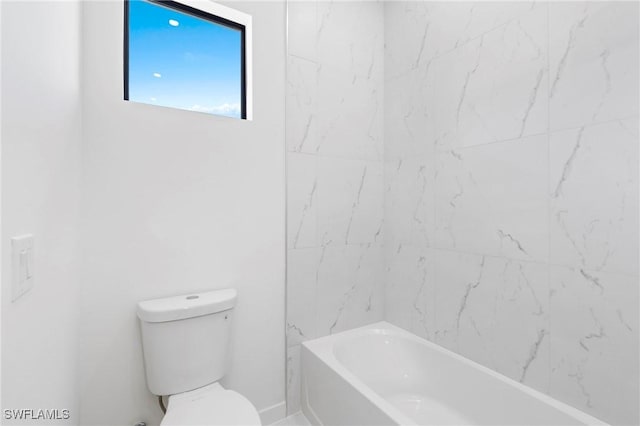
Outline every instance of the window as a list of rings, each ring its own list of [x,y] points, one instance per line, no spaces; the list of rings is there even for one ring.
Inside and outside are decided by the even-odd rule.
[[[245,119],[251,119],[250,43],[251,39],[251,17],[229,8],[206,1],[191,0],[178,2],[155,0],[127,0],[125,6],[124,100]]]

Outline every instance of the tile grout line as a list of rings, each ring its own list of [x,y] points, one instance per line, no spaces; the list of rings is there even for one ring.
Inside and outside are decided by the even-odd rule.
[[[578,130],[584,128],[588,128],[627,120],[640,117],[640,114],[634,114],[616,118],[600,121],[591,122],[581,126],[577,126],[555,129],[550,129],[550,114],[549,110],[550,102],[549,96],[547,93],[547,103],[548,107],[547,116],[547,129],[544,131],[525,135],[518,137],[497,140],[473,145],[449,147],[443,146],[439,149],[436,143],[436,150],[439,152],[447,152],[452,150],[456,151],[460,151],[484,147],[491,145],[511,142],[516,143],[523,140],[540,136],[549,136],[553,134]],[[548,65],[546,70],[550,71],[550,67]]]
[[[548,265],[551,267],[557,267],[575,270],[582,270],[600,274],[611,274],[634,278],[640,277],[640,274],[617,270],[599,270],[591,268],[587,268],[580,265],[565,263],[560,263],[552,262],[548,259],[536,260],[517,258],[500,254],[494,254],[484,253],[455,248],[450,248],[439,246],[427,246],[427,248],[437,251],[452,253],[456,253],[464,255],[483,257],[498,259],[503,259],[514,262],[518,262],[526,264]],[[403,245],[412,246],[417,246],[415,244],[403,242]]]
[[[551,24],[550,17],[550,6],[548,2],[546,3],[547,11],[546,17],[547,31],[547,119],[547,183],[545,192],[547,201],[547,300],[547,306],[548,312],[547,316],[548,340],[547,376],[546,380],[547,392],[551,396],[552,341],[552,324],[551,319],[552,315],[551,308],[551,200],[549,195],[551,176],[551,140],[550,106],[551,102],[550,97],[550,74],[551,70],[550,57],[550,28]]]

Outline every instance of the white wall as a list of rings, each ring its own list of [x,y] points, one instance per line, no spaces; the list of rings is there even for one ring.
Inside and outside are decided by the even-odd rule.
[[[20,2],[2,1],[2,50],[2,244],[2,408],[54,408],[71,410],[71,420],[65,423],[77,424],[79,395],[77,375],[78,327],[78,234],[81,167],[80,22],[80,4],[74,1],[56,2]],[[35,285],[33,289],[11,304],[11,266],[10,237],[31,232],[35,235]]]
[[[141,420],[157,425],[162,415],[155,399],[146,387],[135,305],[140,300],[233,286],[240,292],[234,319],[233,365],[222,384],[245,395],[260,410],[280,404],[271,415],[284,415],[284,165],[285,11],[283,2],[238,2],[230,5],[253,16],[254,33],[254,120],[250,122],[122,101],[122,57],[123,17],[122,2],[86,2],[84,9],[85,165],[86,205],[82,292],[81,364],[82,424],[125,425]]]
[[[470,3],[386,2],[385,7],[386,54],[385,59],[385,241],[388,266],[386,312],[388,320],[613,424],[638,424],[638,80],[638,4],[630,2],[539,2]]]
[[[3,119],[2,110],[2,68],[1,64],[2,52],[2,32],[0,29],[0,192],[2,189],[2,148],[1,150],[2,142],[2,123]],[[2,399],[2,357],[1,342],[2,320],[2,315],[0,311],[0,406]],[[2,222],[3,213],[2,212],[2,198],[0,193],[0,241],[3,237]],[[2,269],[3,261],[0,261],[0,287],[2,282]],[[2,21],[2,4],[0,1],[0,24]],[[2,296],[3,290],[0,288],[0,306],[2,306]],[[0,242],[0,257],[2,257],[3,251],[2,245]]]
[[[383,319],[384,296],[382,234],[383,198],[383,134],[382,130],[383,74],[383,3],[347,1],[348,2],[305,1],[288,3],[289,21],[287,71],[287,205],[288,221],[287,279],[287,373],[288,411],[292,414],[299,410],[299,379],[300,343],[307,339],[323,336]]]

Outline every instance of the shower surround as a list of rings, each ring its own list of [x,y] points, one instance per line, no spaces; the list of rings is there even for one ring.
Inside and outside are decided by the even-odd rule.
[[[289,411],[298,411],[299,342],[384,319],[613,424],[638,424],[638,3],[415,2],[293,2],[289,4],[288,129],[288,375]]]
[[[384,316],[384,287],[383,216],[384,212],[383,147],[384,24],[382,3],[364,2],[290,2],[288,6],[289,26],[287,79],[287,233],[287,369],[288,411],[293,414],[299,410],[299,379],[300,345],[302,341],[382,320]]]

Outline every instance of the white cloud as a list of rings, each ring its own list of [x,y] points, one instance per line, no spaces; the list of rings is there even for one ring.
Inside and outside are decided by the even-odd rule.
[[[193,105],[190,109],[194,111],[223,115],[232,116],[240,116],[241,109],[239,104],[233,104],[225,103],[225,104],[214,106]]]

